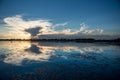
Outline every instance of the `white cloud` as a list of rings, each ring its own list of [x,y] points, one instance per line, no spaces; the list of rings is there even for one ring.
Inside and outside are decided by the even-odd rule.
[[[104,30],[102,29],[98,29],[96,30],[100,33],[103,33]]]
[[[54,24],[50,21],[46,19],[45,21],[45,19],[43,20],[44,19],[30,20],[25,19],[20,15],[15,15],[17,16],[7,17],[3,19],[3,20],[5,24],[4,25],[4,26],[8,26],[10,31],[11,37],[13,34],[14,38],[18,37],[17,38],[23,37],[21,38],[30,38],[30,34],[32,37],[32,33],[27,32],[26,30],[34,28],[33,29],[40,27],[39,31],[38,32],[37,34],[36,32],[36,36],[47,35],[54,35],[62,37],[62,36],[67,35],[70,37],[70,36],[83,35],[81,36],[85,35],[84,36],[88,35],[99,34],[103,33],[103,30],[101,29],[89,29],[88,25],[87,25],[84,23],[80,24],[80,28],[76,30],[77,29],[73,29],[67,28],[69,29],[64,29],[64,26],[65,26],[69,23],[67,22]],[[57,27],[59,26],[63,27],[63,29],[61,31],[56,29],[56,27]]]
[[[16,16],[4,18],[4,22],[9,26],[14,27],[18,29],[23,29],[21,30],[29,28],[33,28],[37,26],[40,27],[44,27],[42,28],[47,27],[53,25],[47,20],[24,20],[21,15],[16,15]]]
[[[53,25],[54,27],[65,26],[69,23],[67,22],[63,22],[65,23],[60,23]]]
[[[83,24],[80,24],[80,31],[83,31],[87,29],[88,27],[85,23],[81,23]]]
[[[95,32],[95,30],[86,30],[82,33],[89,34],[91,34]]]
[[[50,30],[50,26],[52,26],[52,23],[50,21],[46,20],[24,20],[22,16],[20,15],[16,15],[16,16],[4,18],[5,25],[9,26],[10,32],[14,34],[15,34],[15,33],[19,35],[24,34],[23,36],[24,36],[28,33],[26,32],[25,31],[25,30],[31,28],[40,27],[43,34],[45,30],[46,31],[49,31]],[[30,35],[29,33],[28,37]]]

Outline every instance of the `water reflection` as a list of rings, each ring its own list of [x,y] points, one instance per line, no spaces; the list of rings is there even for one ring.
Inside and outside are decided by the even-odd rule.
[[[2,42],[0,47],[7,49],[5,48],[7,48],[9,52],[5,52],[8,54],[5,54],[5,58],[3,60],[5,63],[17,65],[22,65],[22,62],[25,60],[43,61],[49,61],[50,59],[50,58],[54,57],[59,56],[59,58],[63,58],[68,59],[72,57],[73,58],[80,59],[77,57],[87,58],[93,58],[93,53],[100,54],[98,53],[102,53],[107,46],[101,45],[99,44],[95,45],[97,44],[85,43],[87,44],[81,43],[70,43],[69,41],[69,43],[47,42],[29,42],[25,41],[27,42],[7,42],[7,45],[6,42]],[[92,56],[90,57],[90,54],[92,54]],[[76,57],[74,56],[78,56]]]
[[[65,43],[57,42],[32,42],[26,41],[24,42],[20,41],[17,41],[13,42],[0,42],[0,71],[4,73],[0,73],[0,79],[7,80],[30,80],[28,79],[37,80],[81,80],[79,79],[86,80],[116,80],[118,77],[119,79],[120,63],[119,65],[120,60],[120,56],[119,51],[120,53],[120,47],[115,45],[104,44],[96,43],[84,43],[64,42]]]

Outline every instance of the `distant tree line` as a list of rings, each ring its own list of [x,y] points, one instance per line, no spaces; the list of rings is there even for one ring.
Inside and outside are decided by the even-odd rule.
[[[103,40],[105,39],[101,40],[96,40],[92,38],[80,38],[76,39],[0,39],[0,41],[57,41],[55,42],[59,41],[63,41],[66,42],[70,41],[79,42],[120,42],[120,38],[108,40]]]

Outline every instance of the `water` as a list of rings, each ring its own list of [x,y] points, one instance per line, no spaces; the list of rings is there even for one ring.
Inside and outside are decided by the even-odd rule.
[[[2,42],[1,40],[0,45],[0,80],[120,80],[120,46],[118,45],[113,45],[102,43],[84,43],[66,42],[31,42],[27,41],[21,42],[23,41],[18,41],[12,42],[8,41]]]

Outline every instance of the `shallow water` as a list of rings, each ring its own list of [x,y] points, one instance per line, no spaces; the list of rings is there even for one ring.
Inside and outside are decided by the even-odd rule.
[[[102,43],[84,43],[66,42],[35,42],[23,41],[25,42],[19,41],[13,41],[15,42],[7,41],[1,41],[0,44],[0,80],[120,80],[120,46],[118,45],[113,45]]]

